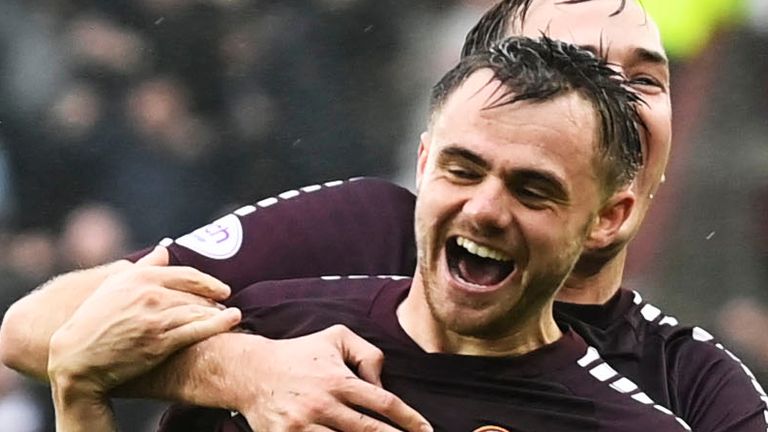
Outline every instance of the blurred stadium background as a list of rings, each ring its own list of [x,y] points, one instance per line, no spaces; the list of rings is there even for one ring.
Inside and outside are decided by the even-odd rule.
[[[179,235],[236,206],[304,184],[359,175],[381,176],[411,186],[413,161],[430,85],[456,60],[464,34],[491,2],[484,0],[27,0],[3,0],[0,9],[0,310],[53,274],[110,260],[167,235]],[[661,27],[672,60],[674,133],[671,163],[654,207],[632,250],[627,284],[684,322],[701,324],[726,341],[766,381],[768,377],[768,74],[768,3],[764,0],[642,0]],[[0,429],[17,432],[53,430],[47,390],[0,369]],[[119,406],[124,431],[146,431],[155,422],[158,405],[126,401]]]

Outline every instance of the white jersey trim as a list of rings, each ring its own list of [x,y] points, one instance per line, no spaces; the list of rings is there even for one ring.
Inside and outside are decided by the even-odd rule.
[[[668,409],[657,404],[631,380],[618,374],[619,373],[601,358],[596,348],[589,346],[585,354],[581,359],[577,360],[577,364],[582,368],[588,371],[591,376],[602,383],[607,383],[610,388],[619,393],[627,395],[632,399],[641,404],[651,406],[659,412],[672,417],[687,431],[691,431],[690,426],[682,419],[677,416]]]
[[[349,280],[381,279],[402,280],[408,279],[412,279],[412,276],[398,275],[326,275],[324,276],[320,276],[320,279],[326,281],[336,281],[344,279]]]
[[[219,260],[228,259],[237,254],[242,246],[243,236],[243,230],[240,218],[247,216],[255,212],[260,208],[266,208],[283,201],[292,199],[304,194],[316,192],[326,188],[336,187],[345,183],[360,180],[365,177],[355,177],[348,180],[336,180],[303,187],[297,190],[289,190],[281,193],[274,197],[269,197],[258,201],[253,205],[246,205],[221,218],[209,224],[199,228],[174,240],[166,238],[159,242],[160,246],[167,247],[175,243],[208,258]]]

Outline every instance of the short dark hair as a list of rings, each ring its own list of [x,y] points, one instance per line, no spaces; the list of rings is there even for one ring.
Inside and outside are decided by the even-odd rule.
[[[592,53],[577,46],[543,36],[538,39],[523,37],[511,37],[464,58],[434,86],[430,103],[430,109],[432,116],[441,109],[452,93],[460,87],[473,73],[483,69],[490,69],[503,88],[485,109],[489,109],[522,101],[535,103],[547,101],[574,91],[589,101],[594,108],[598,122],[597,137],[598,174],[606,190],[611,193],[632,181],[642,163],[642,155],[639,128],[645,127],[637,112],[637,105],[642,102],[638,95],[627,87],[621,75]]]
[[[513,28],[523,23],[530,7],[534,0],[500,0],[484,14],[466,36],[461,55],[463,57],[470,55],[476,51],[490,47],[492,44],[512,35],[508,33],[508,29]],[[550,0],[562,4],[575,4],[587,2],[593,0]],[[610,16],[618,15],[625,7],[627,0],[617,0],[619,3],[618,7]]]

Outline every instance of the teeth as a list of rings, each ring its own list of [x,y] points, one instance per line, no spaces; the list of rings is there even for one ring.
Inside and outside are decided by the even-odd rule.
[[[469,252],[480,257],[487,258],[499,261],[511,261],[511,257],[500,251],[489,248],[478,244],[473,241],[463,237],[457,237],[457,244]]]

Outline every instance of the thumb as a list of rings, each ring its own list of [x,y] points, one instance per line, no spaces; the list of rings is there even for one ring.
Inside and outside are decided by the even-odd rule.
[[[156,246],[153,250],[135,262],[139,265],[150,266],[165,266],[169,265],[169,255],[168,250],[164,247],[160,246]]]
[[[345,327],[343,329],[338,340],[345,363],[355,368],[358,376],[365,381],[380,387],[383,385],[380,378],[384,360],[384,356],[381,350],[353,332]]]

